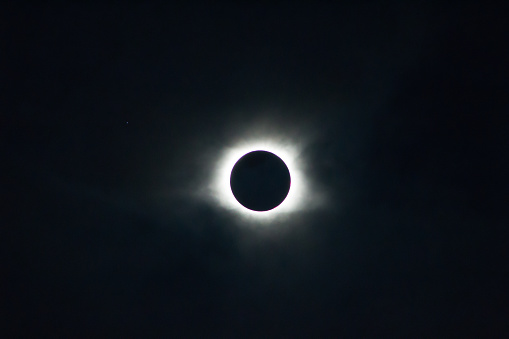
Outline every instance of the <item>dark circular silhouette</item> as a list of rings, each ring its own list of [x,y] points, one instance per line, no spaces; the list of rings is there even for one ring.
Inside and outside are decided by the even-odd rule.
[[[288,194],[290,188],[291,180],[289,171],[286,165],[279,157],[272,153],[258,150],[246,154],[237,161],[232,170],[230,178],[230,184],[232,192],[239,203],[250,210],[259,211],[267,211],[276,207],[282,203]]]

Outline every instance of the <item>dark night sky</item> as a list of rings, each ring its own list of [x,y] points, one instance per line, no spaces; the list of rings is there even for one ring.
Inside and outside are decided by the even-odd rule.
[[[405,338],[414,337],[497,337],[509,335],[508,177],[509,169],[509,28],[506,8],[487,7],[473,2],[459,2],[455,5],[424,1],[371,3],[361,1],[342,6],[312,5],[242,6],[231,4],[178,7],[170,5],[105,5],[9,7],[0,10],[0,121],[2,160],[2,220],[0,230],[0,336],[5,338],[178,337],[264,338],[321,337]],[[260,138],[287,139],[298,143],[309,186],[308,205],[275,222],[247,221],[204,193],[226,148],[244,140],[250,132]]]

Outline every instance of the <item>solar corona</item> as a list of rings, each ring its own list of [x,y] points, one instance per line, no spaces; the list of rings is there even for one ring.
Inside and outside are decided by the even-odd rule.
[[[291,142],[268,140],[259,140],[245,141],[231,147],[227,147],[219,158],[211,185],[213,195],[219,205],[236,214],[247,219],[269,221],[297,212],[304,207],[304,199],[307,189],[303,179],[302,162],[299,156],[299,150],[297,145]],[[267,172],[274,173],[269,180]],[[261,196],[265,195],[266,200]]]

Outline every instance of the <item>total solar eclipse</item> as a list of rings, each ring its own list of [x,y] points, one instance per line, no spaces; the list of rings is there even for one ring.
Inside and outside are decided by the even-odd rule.
[[[235,164],[231,172],[230,179],[230,186],[235,199],[243,206],[248,209],[255,211],[267,211],[273,209],[278,206],[284,201],[288,194],[290,189],[291,181],[290,173],[288,168],[281,158],[270,152],[258,150],[246,154],[239,159]]]

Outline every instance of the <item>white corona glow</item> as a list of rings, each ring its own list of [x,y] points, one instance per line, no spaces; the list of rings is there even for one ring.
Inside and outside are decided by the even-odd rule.
[[[294,144],[271,140],[260,140],[246,141],[231,148],[227,148],[219,160],[214,176],[212,187],[213,194],[220,205],[243,216],[251,219],[272,220],[277,218],[299,210],[303,207],[306,190],[306,186],[303,177],[303,169],[302,162],[299,158],[299,152],[298,147]],[[283,160],[289,170],[291,179],[291,184],[289,192],[285,200],[279,205],[273,209],[266,211],[255,211],[247,209],[238,202],[231,191],[230,182],[231,171],[238,160],[247,153],[260,150],[271,152]]]

